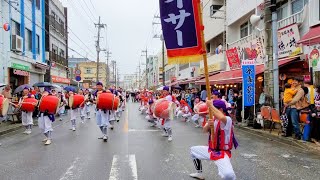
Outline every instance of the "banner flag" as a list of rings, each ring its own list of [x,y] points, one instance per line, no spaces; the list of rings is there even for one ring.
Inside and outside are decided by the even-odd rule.
[[[243,86],[243,95],[244,105],[245,107],[249,106],[253,106],[255,103],[255,60],[244,60],[243,59],[242,64]]]
[[[204,28],[201,21],[201,17],[200,0],[160,0],[160,13],[163,35],[167,50],[168,62],[170,64],[180,64],[194,62],[198,62],[203,60],[203,54],[206,53],[203,46],[202,33]]]

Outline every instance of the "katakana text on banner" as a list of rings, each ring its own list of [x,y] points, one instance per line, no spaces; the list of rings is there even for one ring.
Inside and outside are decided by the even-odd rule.
[[[200,4],[200,0],[160,0],[160,12],[163,35],[167,50],[168,62],[170,64],[176,64],[193,62],[197,62],[202,60],[202,56],[205,52],[203,48],[202,41],[202,35],[203,27],[201,24]]]

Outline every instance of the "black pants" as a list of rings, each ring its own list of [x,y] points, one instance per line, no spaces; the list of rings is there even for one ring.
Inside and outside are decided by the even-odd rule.
[[[241,114],[242,110],[240,109],[236,109],[236,119],[238,122],[242,122],[242,119]]]

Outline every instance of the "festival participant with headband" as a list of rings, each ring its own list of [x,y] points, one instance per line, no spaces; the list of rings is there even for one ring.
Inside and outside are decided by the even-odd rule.
[[[92,95],[88,89],[86,89],[84,94],[85,96],[85,112],[87,117],[85,118],[90,119],[91,119],[90,115],[90,111],[91,103],[93,102],[93,98]]]
[[[50,145],[52,142],[52,130],[53,132],[52,124],[55,120],[55,115],[47,112],[40,112],[40,114],[38,120],[38,125],[42,132],[45,136],[45,139],[42,141],[45,142],[45,145]],[[44,97],[50,95],[52,95],[51,92],[50,88],[48,88],[46,87],[41,96]]]
[[[62,116],[65,112],[65,107],[67,103],[67,101],[64,95],[61,91],[59,91],[57,96],[58,96],[59,99],[60,97],[60,104],[61,102],[60,106],[58,114],[59,112],[59,120],[62,121]]]
[[[231,150],[234,146],[236,149],[238,145],[236,141],[234,136],[232,119],[229,117],[226,106],[224,101],[219,100],[208,100],[207,104],[213,113],[213,117],[210,117],[207,123],[203,128],[204,132],[208,133],[209,137],[208,146],[194,146],[190,148],[191,152],[191,157],[193,161],[195,168],[198,172],[190,174],[191,177],[200,179],[204,179],[202,172],[202,160],[211,160],[215,163],[218,168],[219,176],[223,179],[228,180],[232,180],[236,179],[234,171],[230,161],[231,155]],[[214,139],[212,139],[211,132],[211,128],[215,129],[214,130]]]
[[[184,118],[185,122],[189,122],[188,118],[191,117],[192,110],[189,106],[187,102],[185,100],[181,100],[180,103],[180,109],[177,114],[177,117],[181,117],[182,116]]]
[[[71,107],[71,106],[69,103],[70,110],[71,126],[70,130],[75,131],[76,131],[76,122],[78,109],[76,106],[75,108]],[[69,98],[75,94],[73,91],[69,91]]]
[[[168,141],[172,141],[173,140],[172,135],[171,120],[169,119],[160,119],[160,121],[163,132],[162,136],[164,137],[168,137]],[[164,98],[165,99],[169,101],[173,102],[173,100],[172,96],[169,91],[169,87],[168,86],[164,86],[166,87],[163,87],[163,93],[162,91]]]
[[[110,129],[113,130],[114,128],[114,123],[115,121],[119,122],[118,117],[117,119],[117,114],[116,110],[110,110],[109,113],[109,117]],[[113,86],[108,90],[113,94],[115,94],[113,95],[119,98],[118,94],[119,96],[119,94],[115,86]]]
[[[155,127],[157,123],[155,122],[155,118],[153,114],[152,107],[152,106],[156,100],[153,95],[153,93],[154,92],[150,91],[148,93],[148,109],[146,119],[152,124],[149,126],[154,127]]]
[[[106,143],[108,139],[107,132],[108,126],[110,125],[109,121],[110,115],[109,116],[110,111],[105,111],[101,109],[96,108],[96,121],[98,126],[102,133],[102,137],[97,138],[99,139],[103,139]],[[103,84],[100,82],[99,81],[96,85],[97,90],[96,91],[94,94],[94,99],[93,103],[97,104],[97,100],[99,95],[100,94],[106,91],[103,90]],[[96,107],[98,107],[97,105]]]
[[[26,129],[23,133],[28,135],[32,133],[33,119],[33,112],[29,112],[25,111],[22,110],[22,114],[21,112],[22,118],[22,124]],[[34,95],[31,94],[29,88],[26,87],[23,89],[22,96],[19,101],[18,105],[13,105],[17,108],[21,106],[24,100],[24,99],[29,98],[35,98]]]
[[[192,122],[195,124],[195,128],[204,127],[204,126],[206,123],[205,116],[200,116],[198,111],[197,113],[195,109],[194,108],[194,113],[195,113],[191,118]],[[196,98],[194,101],[194,107],[196,107],[196,105],[200,103],[204,103],[202,100],[201,102],[199,98]]]
[[[86,113],[85,109],[86,111],[85,106],[85,101],[82,101],[84,102],[80,104],[79,111],[82,125],[84,122]],[[78,94],[84,97],[84,93],[82,89],[79,89]]]

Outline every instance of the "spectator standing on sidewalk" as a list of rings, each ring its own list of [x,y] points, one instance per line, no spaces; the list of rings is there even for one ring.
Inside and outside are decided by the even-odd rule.
[[[200,97],[201,101],[206,102],[207,94],[207,93],[206,89],[205,89],[201,91],[201,96]]]
[[[242,108],[242,91],[239,91],[239,95],[235,93],[234,96],[234,100],[236,104],[236,118],[238,123],[242,122],[242,114],[241,116]]]
[[[293,88],[297,90],[297,93],[289,103],[285,103],[286,110],[286,114],[289,120],[289,127],[288,127],[286,135],[289,136],[291,136],[292,130],[292,126],[295,134],[295,139],[300,140],[301,138],[301,134],[299,122],[299,109],[298,107],[300,103],[301,105],[301,101],[303,101],[305,93],[301,86],[302,80],[301,78],[297,77],[292,81],[292,84]]]

